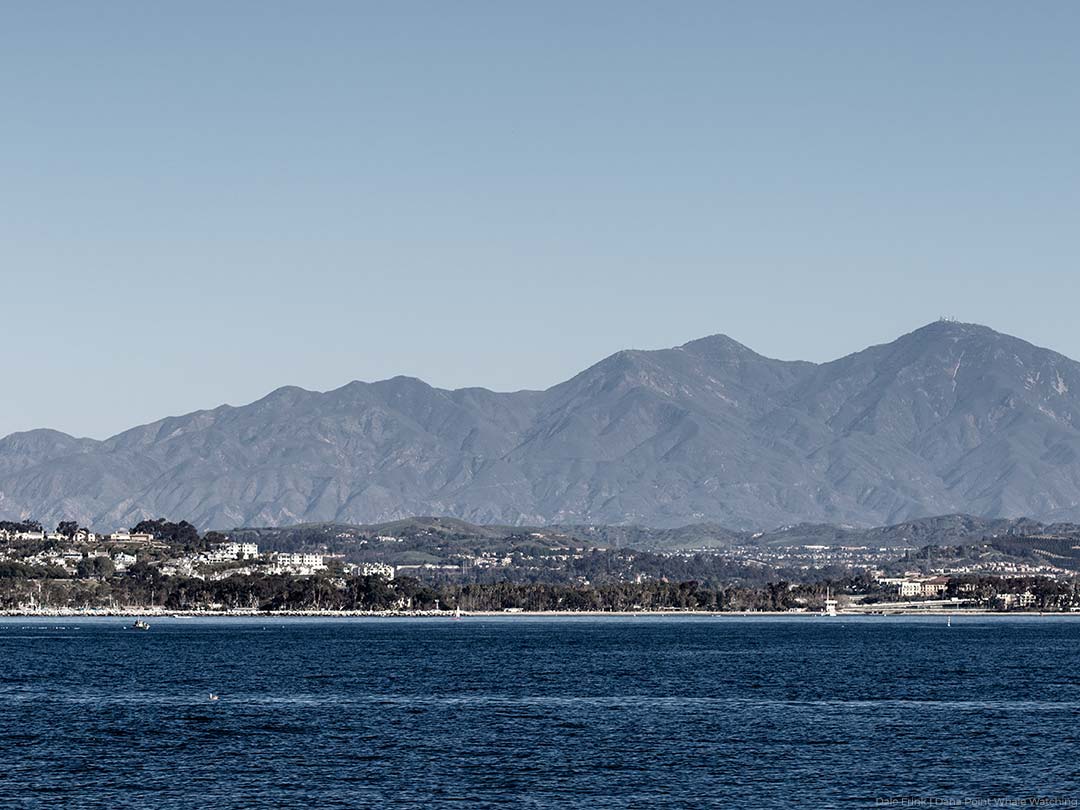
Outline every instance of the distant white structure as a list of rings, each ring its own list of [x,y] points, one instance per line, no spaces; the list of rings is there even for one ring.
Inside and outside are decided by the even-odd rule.
[[[107,536],[108,540],[114,542],[134,542],[149,543],[153,541],[154,535],[150,533],[134,533],[124,530],[113,532]]]
[[[1037,597],[1029,590],[1019,594],[1009,593],[996,596],[995,601],[995,605],[1000,609],[1024,608],[1034,606],[1037,601]]]
[[[197,561],[206,564],[219,564],[241,560],[258,559],[258,546],[254,543],[240,543],[230,541],[214,545],[210,550],[198,555]]]
[[[424,564],[410,564],[395,566],[396,575],[413,574],[424,572],[437,572],[462,573],[462,566],[459,564],[438,564],[426,563]]]
[[[838,615],[838,601],[829,594],[826,599],[824,605],[824,615],[831,617],[834,617]]]
[[[277,552],[273,559],[275,569],[283,573],[310,574],[320,570],[325,570],[326,566],[322,555],[307,553],[297,553]]]
[[[943,596],[948,588],[949,578],[942,576],[930,577],[906,578],[897,583],[898,595],[902,597],[928,597]]]
[[[383,563],[370,563],[352,564],[345,566],[346,573],[350,573],[359,576],[378,576],[388,580],[394,579],[395,573],[394,566]]]
[[[194,562],[191,558],[179,558],[165,563],[160,568],[161,573],[165,576],[180,576],[198,578],[203,578],[197,571]]]
[[[259,554],[257,543],[242,543],[230,541],[216,546],[215,550],[233,560],[244,560],[257,558]]]
[[[230,562],[237,560],[236,555],[229,552],[221,548],[217,548],[203,553],[198,556],[198,560],[203,563],[210,564],[217,564]]]

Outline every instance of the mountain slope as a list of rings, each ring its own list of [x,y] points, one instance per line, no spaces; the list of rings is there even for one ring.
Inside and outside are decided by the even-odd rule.
[[[131,525],[141,517],[164,515],[210,528],[322,521],[373,523],[433,513],[486,524],[635,524],[667,527],[708,521],[747,530],[804,522],[882,525],[937,514],[965,512],[985,517],[1080,518],[1080,365],[1061,355],[980,326],[939,321],[893,341],[823,364],[771,360],[720,334],[661,351],[621,351],[545,392],[497,393],[478,388],[445,391],[404,376],[376,383],[355,382],[325,394],[284,387],[245,407],[224,406],[139,426],[100,443],[43,430],[0,438],[0,518],[36,517],[49,524],[67,517],[100,527]]]

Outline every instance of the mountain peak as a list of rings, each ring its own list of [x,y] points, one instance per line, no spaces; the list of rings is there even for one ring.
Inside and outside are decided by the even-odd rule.
[[[762,357],[748,347],[725,334],[719,333],[693,340],[681,345],[678,349],[710,357],[755,358]]]
[[[941,320],[926,325],[882,347],[893,347],[908,352],[953,355],[963,353],[970,359],[973,352],[982,353],[989,357],[1012,357],[1022,365],[1033,362],[1074,362],[1057,352],[1031,343],[1021,338],[995,330],[982,324]]]
[[[927,324],[913,331],[909,336],[920,336],[935,337],[939,336],[956,337],[984,336],[988,337],[997,336],[1002,337],[1002,334],[982,324],[966,322],[945,318]]]
[[[674,526],[705,521],[749,529],[806,522],[880,525],[958,511],[983,516],[1072,520],[1080,518],[1080,364],[979,324],[938,320],[897,339],[822,365],[769,359],[721,333],[670,349],[620,351],[546,391],[499,393],[478,389],[448,392],[411,377],[352,384],[324,393],[286,386],[251,404],[161,420],[99,443],[42,430],[0,439],[0,517],[32,514],[48,523],[68,518],[103,527],[129,525],[147,513],[188,520],[205,528],[311,522],[377,523],[424,513],[497,524],[588,523]]]

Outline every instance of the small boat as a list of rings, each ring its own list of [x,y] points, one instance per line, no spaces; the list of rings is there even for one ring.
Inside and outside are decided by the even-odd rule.
[[[150,626],[148,623],[140,619],[141,620],[136,620],[134,624],[132,625],[132,629],[141,630],[149,630]]]
[[[219,696],[217,694],[213,693],[209,693],[209,700],[212,701],[217,701],[219,700]]]
[[[452,620],[460,620],[462,617],[460,606],[456,606],[455,610],[452,616]]]

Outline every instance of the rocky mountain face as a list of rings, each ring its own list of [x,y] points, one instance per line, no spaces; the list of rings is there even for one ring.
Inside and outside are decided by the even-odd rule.
[[[1080,520],[1080,365],[1061,355],[978,325],[938,322],[882,345],[821,365],[768,359],[721,335],[662,351],[621,351],[545,392],[494,393],[483,389],[439,390],[411,377],[351,384],[325,394],[286,387],[242,408],[225,406],[140,426],[101,442],[40,430],[0,438],[0,518],[74,519],[101,528],[132,525],[142,517],[167,516],[210,528],[323,521],[372,523],[428,513],[488,524],[634,524],[667,527],[710,521],[737,529],[764,529],[803,522],[872,526],[949,513],[1062,520]]]

